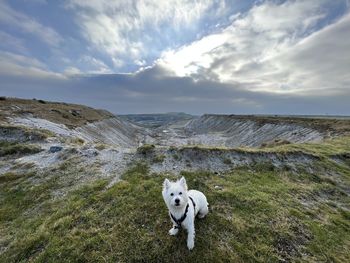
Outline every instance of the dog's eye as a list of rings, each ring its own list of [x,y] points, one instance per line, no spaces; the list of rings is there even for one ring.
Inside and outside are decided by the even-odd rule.
[[[179,192],[179,195],[182,195],[182,192]]]
[[[172,196],[174,196],[174,193],[169,194]]]

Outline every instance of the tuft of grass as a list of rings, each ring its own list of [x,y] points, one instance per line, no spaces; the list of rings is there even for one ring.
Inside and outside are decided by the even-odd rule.
[[[281,146],[282,145],[291,144],[291,142],[287,140],[277,139],[274,140],[269,142],[262,143],[261,146],[262,148],[269,147]]]
[[[76,138],[71,138],[70,141],[70,143],[78,145],[84,145],[85,141],[81,138],[75,137]]]
[[[39,152],[43,150],[39,147],[34,145],[20,143],[14,142],[10,142],[0,141],[0,157],[12,155],[16,155],[20,156],[21,155],[34,154]]]
[[[95,144],[95,148],[100,151],[106,149],[107,147],[107,145],[105,144],[100,143],[96,145]]]
[[[137,153],[145,155],[149,153],[152,153],[154,151],[155,147],[155,145],[151,144],[145,144],[137,148]]]
[[[21,174],[22,173],[20,173],[7,172],[1,175],[0,176],[0,183],[4,183],[14,181],[16,180],[25,178],[33,176],[34,174],[33,172]]]
[[[224,158],[223,161],[223,163],[227,165],[231,165],[232,163],[231,159],[227,158]]]
[[[48,130],[42,129],[31,128],[19,126],[4,125],[0,125],[0,132],[5,141],[7,136],[8,137],[12,137],[10,136],[16,137],[17,135],[17,141],[25,142],[32,141],[41,141],[47,139],[48,137],[52,137],[56,134]]]
[[[173,158],[178,161],[181,160],[181,156],[177,154],[173,154]]]
[[[156,155],[152,160],[153,163],[163,163],[165,159],[165,155],[161,154],[160,155]]]
[[[170,152],[178,150],[177,149],[177,147],[172,145],[170,147],[169,145],[169,150]]]

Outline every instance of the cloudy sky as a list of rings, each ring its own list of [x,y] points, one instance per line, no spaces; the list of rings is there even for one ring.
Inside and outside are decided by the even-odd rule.
[[[0,95],[80,103],[109,110],[115,113],[143,113],[179,111],[196,114],[208,113],[259,114],[321,114],[350,115],[350,0],[274,0],[268,1],[254,0],[88,0],[64,0],[60,1],[38,0],[0,0]]]

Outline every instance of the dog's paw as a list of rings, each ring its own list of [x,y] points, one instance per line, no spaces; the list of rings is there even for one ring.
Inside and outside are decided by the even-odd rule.
[[[179,230],[174,228],[174,227],[170,229],[169,232],[170,235],[176,235],[177,234]]]
[[[194,240],[188,240],[187,242],[187,246],[189,250],[192,250],[194,247]]]
[[[207,214],[198,214],[198,218],[203,219],[206,215]]]

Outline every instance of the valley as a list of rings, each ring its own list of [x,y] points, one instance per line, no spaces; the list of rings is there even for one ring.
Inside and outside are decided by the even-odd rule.
[[[350,202],[350,120],[346,118],[294,116],[225,115],[206,114],[197,116],[180,113],[132,115],[120,116],[81,105],[34,100],[26,100],[0,97],[0,201],[0,229],[3,234],[0,238],[0,262],[15,262],[22,261],[47,262],[55,256],[62,259],[77,258],[87,261],[113,261],[128,262],[128,249],[139,240],[139,245],[131,261],[138,261],[144,256],[150,261],[157,261],[173,249],[177,250],[173,263],[186,258],[196,263],[196,253],[205,253],[206,239],[210,240],[213,251],[207,255],[208,262],[214,258],[221,262],[229,258],[238,262],[256,261],[287,262],[297,260],[310,262],[327,261],[344,262],[350,259],[348,239]],[[198,246],[191,256],[175,240],[166,236],[168,225],[166,207],[161,218],[157,218],[157,211],[162,205],[160,193],[162,181],[165,177],[176,178],[180,175],[187,176],[190,186],[200,188],[208,194],[212,210],[208,218],[199,223]],[[125,236],[125,230],[136,233],[135,237]],[[159,248],[159,242],[165,242],[165,247]],[[140,209],[149,215],[146,219]],[[143,255],[146,250],[151,252],[148,256]],[[132,215],[127,215],[122,211],[130,211]],[[144,200],[141,206],[137,200]],[[66,241],[59,240],[62,235]]]

